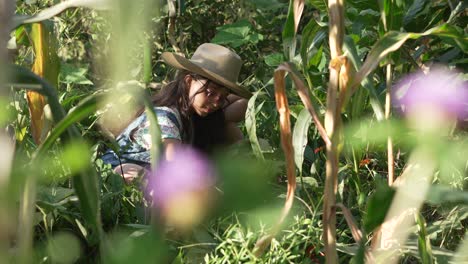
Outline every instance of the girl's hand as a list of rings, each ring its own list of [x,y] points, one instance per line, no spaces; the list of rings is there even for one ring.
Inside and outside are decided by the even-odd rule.
[[[245,114],[247,107],[247,103],[248,103],[247,99],[245,99],[236,95],[232,94],[230,94],[227,98],[228,103],[224,106],[224,110],[225,120],[227,122],[232,122],[236,123],[240,122],[245,119]]]

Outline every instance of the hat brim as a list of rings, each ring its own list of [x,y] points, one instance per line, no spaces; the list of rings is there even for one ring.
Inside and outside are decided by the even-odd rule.
[[[161,57],[166,63],[178,69],[186,70],[200,75],[226,87],[235,94],[236,94],[247,99],[249,99],[252,95],[246,88],[242,86],[230,81],[219,75],[200,66],[195,64],[191,61],[180,55],[169,52],[164,52]]]

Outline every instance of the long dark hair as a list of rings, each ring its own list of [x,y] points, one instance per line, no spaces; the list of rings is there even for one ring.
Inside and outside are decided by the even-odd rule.
[[[225,130],[225,120],[224,113],[222,109],[216,111],[204,117],[199,116],[190,109],[196,94],[190,97],[189,94],[189,89],[184,78],[188,75],[197,80],[206,80],[206,82],[197,93],[205,92],[212,81],[196,74],[184,70],[178,72],[173,81],[164,86],[161,90],[153,95],[152,101],[155,106],[167,106],[178,110],[182,120],[183,131],[181,131],[182,141],[185,143],[191,143],[195,148],[208,153],[217,147],[226,143]],[[145,109],[141,109],[137,114],[138,117]]]

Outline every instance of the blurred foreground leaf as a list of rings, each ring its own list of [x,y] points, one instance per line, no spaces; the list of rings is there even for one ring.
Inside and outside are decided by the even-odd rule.
[[[364,230],[368,233],[372,232],[376,228],[381,224],[382,224],[389,209],[391,205],[393,197],[395,193],[395,190],[389,187],[384,183],[382,182],[377,185],[377,188],[375,192],[369,199],[367,207],[366,214],[364,218]]]
[[[64,1],[49,8],[43,10],[37,14],[33,16],[19,15],[14,16],[12,23],[12,30],[22,24],[29,23],[33,23],[43,21],[51,18],[59,14],[69,8],[76,7],[84,7],[93,8],[99,10],[105,10],[110,8],[110,0],[67,0],[69,1]]]
[[[150,228],[146,229],[139,229],[131,233],[121,231],[117,231],[108,236],[106,246],[103,254],[102,263],[116,264],[133,263],[169,263],[167,257],[168,248],[161,236],[156,230]]]
[[[218,171],[221,181],[221,188],[224,193],[222,196],[223,208],[230,211],[235,210],[247,210],[252,209],[264,204],[272,201],[274,197],[274,193],[272,189],[271,182],[278,172],[277,167],[272,161],[261,161],[247,155],[239,156],[225,155],[218,159],[217,163]]]
[[[468,204],[468,192],[461,190],[452,188],[452,187],[440,185],[432,185],[428,194],[427,198],[427,202],[434,204],[450,203],[461,204]]]

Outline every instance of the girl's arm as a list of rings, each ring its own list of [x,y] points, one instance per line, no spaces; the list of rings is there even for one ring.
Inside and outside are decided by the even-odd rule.
[[[164,153],[165,157],[165,159],[169,161],[172,160],[173,160],[176,148],[182,144],[180,140],[176,139],[171,139],[167,138],[169,139],[164,139],[163,138],[162,143],[165,149]]]
[[[226,105],[224,109],[225,121],[228,122],[232,122],[236,123],[240,122],[245,119],[245,114],[247,107],[247,99],[245,99],[233,94],[230,94],[227,98],[228,102],[227,107]]]

